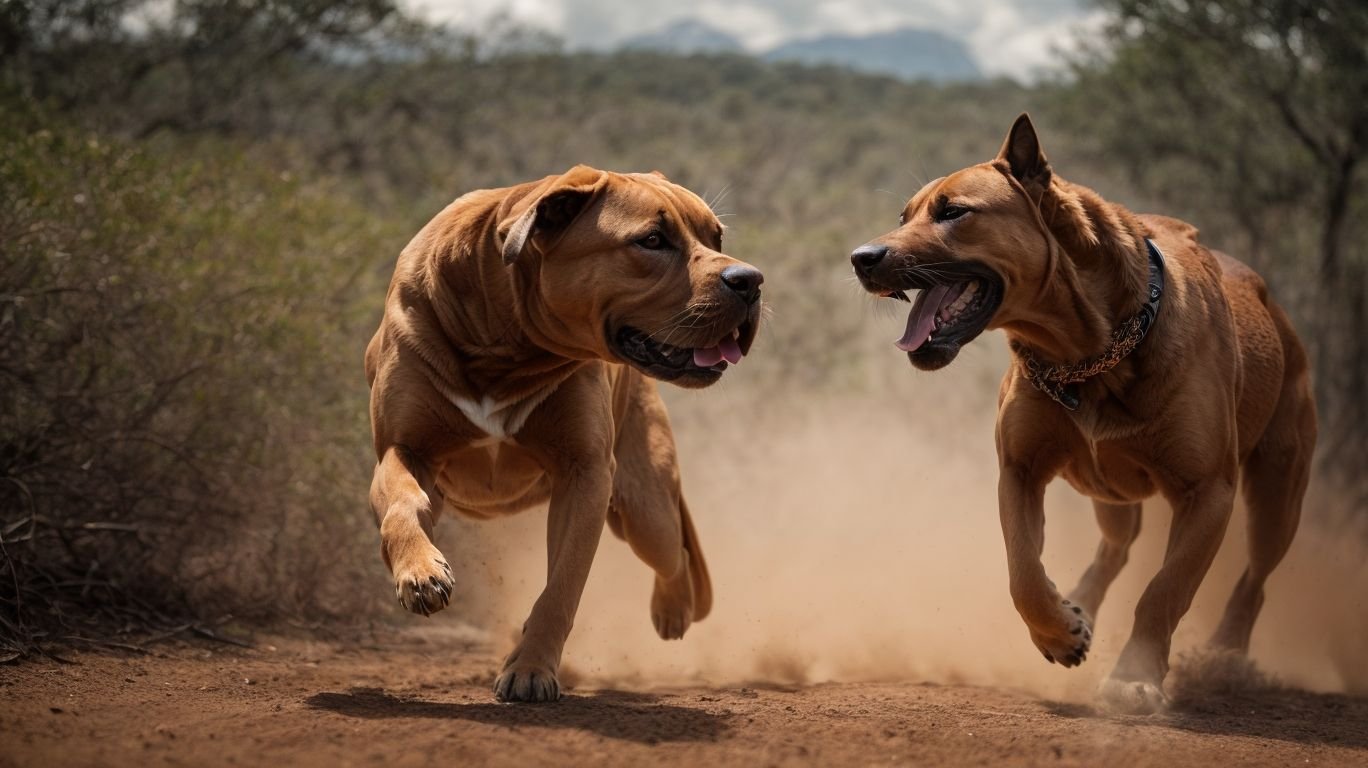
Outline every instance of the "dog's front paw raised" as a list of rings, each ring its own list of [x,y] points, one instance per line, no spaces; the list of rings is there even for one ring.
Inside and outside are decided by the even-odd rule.
[[[1108,677],[1099,687],[1098,696],[1105,707],[1116,713],[1141,715],[1162,712],[1168,708],[1169,700],[1160,686],[1148,682],[1120,680],[1114,677]]]
[[[454,583],[452,573],[448,564],[434,547],[431,555],[395,569],[395,584],[398,601],[404,608],[427,617],[449,605]]]
[[[1077,666],[1085,660],[1092,639],[1092,621],[1085,610],[1068,599],[1062,599],[1052,620],[1044,625],[1030,625],[1030,632],[1032,640],[1047,661],[1069,667]]]
[[[494,686],[494,692],[497,699],[506,702],[525,702],[532,703],[557,701],[561,695],[559,683],[554,670],[544,665],[510,660],[496,679]]]

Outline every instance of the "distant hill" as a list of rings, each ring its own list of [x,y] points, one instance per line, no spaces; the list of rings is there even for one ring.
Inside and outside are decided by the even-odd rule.
[[[843,66],[866,73],[892,75],[906,80],[955,81],[979,80],[982,74],[968,49],[961,41],[933,31],[910,28],[866,36],[846,36],[830,35],[786,43],[763,54],[763,58],[774,61],[794,61],[811,64],[830,64]]]
[[[629,39],[621,45],[625,49],[645,49],[663,52],[683,54],[700,53],[743,53],[743,46],[736,38],[702,21],[685,19],[670,24],[657,31],[636,36]]]
[[[981,80],[983,75],[964,43],[954,38],[932,31],[909,28],[867,36],[829,35],[789,42],[757,55],[766,60],[842,66],[865,73],[892,76],[911,81],[923,80],[936,82]],[[623,49],[648,50],[679,54],[702,53],[746,53],[738,38],[699,20],[687,19],[674,22],[656,31],[632,37],[623,43]]]

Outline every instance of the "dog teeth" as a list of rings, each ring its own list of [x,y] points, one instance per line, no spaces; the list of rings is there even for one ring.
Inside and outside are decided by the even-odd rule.
[[[963,298],[971,297],[978,289],[978,281],[971,281],[965,289],[961,297]]]

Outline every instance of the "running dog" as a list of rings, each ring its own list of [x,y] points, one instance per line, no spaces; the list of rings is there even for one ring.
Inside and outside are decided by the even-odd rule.
[[[856,249],[850,257],[861,284],[873,294],[907,300],[907,290],[919,290],[898,346],[919,370],[940,370],[986,328],[1006,331],[1013,361],[1001,384],[996,432],[999,461],[999,504],[1014,603],[1044,659],[1070,667],[1084,662],[1092,639],[1093,617],[1140,529],[1141,501],[1159,492],[1175,509],[1164,562],[1137,604],[1132,634],[1099,694],[1118,709],[1144,713],[1162,708],[1172,635],[1223,541],[1240,474],[1249,517],[1248,566],[1235,589],[1211,644],[1246,652],[1267,577],[1284,557],[1297,528],[1317,431],[1305,352],[1286,314],[1270,297],[1263,280],[1247,266],[1198,242],[1194,226],[1163,216],[1140,216],[1054,174],[1027,114],[1017,118],[996,158],[930,182],[907,203],[896,229]],[[1059,475],[1092,500],[1103,537],[1095,559],[1073,591],[1063,596],[1042,567],[1045,486]]]
[[[661,638],[676,639],[711,610],[712,594],[708,572],[682,490],[673,436],[654,379],[694,388],[713,384],[748,352],[760,326],[762,273],[722,253],[723,228],[703,200],[658,174],[618,174],[577,166],[566,173],[504,189],[475,191],[456,200],[421,230],[400,255],[380,324],[364,355],[377,464],[369,497],[400,604],[426,616],[447,606],[454,588],[451,570],[430,536],[442,510],[488,519],[549,502],[547,581],[494,685],[499,700],[548,701],[559,699],[558,667],[605,521],[655,573],[650,615]]]

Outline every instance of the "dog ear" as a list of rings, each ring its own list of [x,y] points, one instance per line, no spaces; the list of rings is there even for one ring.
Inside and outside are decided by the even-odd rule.
[[[541,234],[553,235],[564,231],[588,206],[602,187],[607,174],[585,166],[577,166],[558,179],[549,190],[544,193],[508,226],[503,241],[501,251],[504,264],[511,265],[519,258],[534,235]]]
[[[1006,138],[996,159],[1006,164],[1012,176],[1018,180],[1037,201],[1050,184],[1052,169],[1041,147],[1036,131],[1028,114],[1023,112],[1015,121]]]

